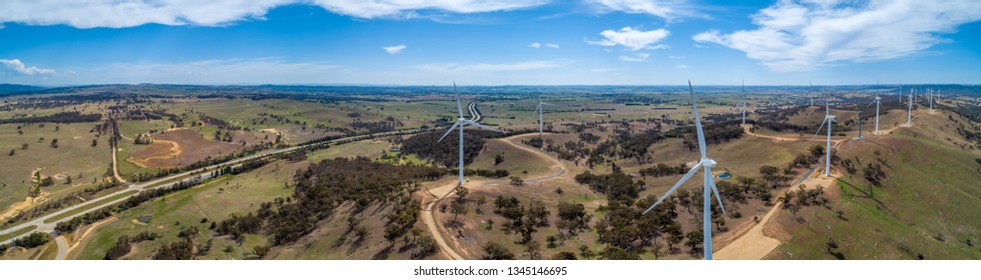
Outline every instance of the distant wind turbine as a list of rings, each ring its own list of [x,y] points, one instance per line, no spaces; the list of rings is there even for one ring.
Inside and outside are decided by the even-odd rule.
[[[489,127],[488,127],[464,118],[462,104],[459,93],[457,91],[455,81],[453,84],[454,88],[454,92],[457,92],[457,101],[458,105],[459,117],[457,120],[437,142],[441,142],[454,128],[459,128],[459,185],[462,186],[464,181],[464,132],[464,127],[468,124],[487,130],[499,132],[502,131]]]
[[[826,100],[826,116],[824,120],[812,139],[818,134],[826,122],[828,126],[827,131],[826,165],[825,172],[825,176],[830,176],[831,148],[832,150],[831,143],[831,135],[833,123],[835,122],[835,116],[829,114],[829,104]]]
[[[916,91],[913,89],[911,89],[911,93],[908,97],[909,101],[908,102],[908,117],[907,126],[911,126],[911,114],[913,106],[914,98],[912,93]]]
[[[711,169],[717,165],[717,162],[711,159],[706,156],[706,143],[700,120],[692,87],[689,80],[689,85],[694,111],[694,116],[699,148],[701,155],[701,160],[655,203],[644,211],[643,215],[649,212],[662,202],[697,172],[699,168],[702,168],[704,177],[703,186],[703,254],[705,260],[711,260],[712,256],[711,205],[710,206],[712,193],[714,193],[718,203],[724,214],[725,212]]]
[[[933,114],[933,98],[934,93],[936,90],[931,89],[930,92],[929,98],[930,114]]]
[[[745,97],[746,99],[745,90],[745,83],[743,79],[742,86],[742,95],[741,99],[742,107],[742,124],[745,125],[746,123],[746,104]]]
[[[875,126],[874,135],[878,135],[879,133],[879,114],[881,103],[881,96],[880,98],[877,91],[875,99],[865,108],[867,108],[873,104],[871,103],[876,103],[876,113]]]
[[[538,111],[539,115],[539,136],[540,140],[542,139],[543,129],[543,114],[544,106],[555,106],[555,105],[548,103],[543,102],[540,95],[539,94],[538,100],[538,104],[536,107],[536,111]]]

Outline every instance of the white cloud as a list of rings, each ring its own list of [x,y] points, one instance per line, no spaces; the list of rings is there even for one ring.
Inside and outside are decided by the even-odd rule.
[[[727,34],[712,30],[695,35],[693,39],[699,42],[713,43],[745,52],[750,59],[756,60],[773,71],[782,72],[799,71],[848,62],[869,62],[893,59],[912,55],[947,41],[938,35],[955,32],[958,25],[981,19],[981,1],[971,0],[933,1],[905,0],[872,0],[863,2],[828,0],[803,2],[784,0],[762,10],[751,17],[758,28],[753,30],[741,30]]]
[[[620,59],[624,61],[635,62],[640,62],[644,61],[651,56],[650,55],[649,53],[637,53],[635,54],[626,55],[622,55],[621,54]]]
[[[684,56],[668,56],[669,59],[677,60],[687,58]]]
[[[681,69],[688,69],[689,67],[690,66],[683,64],[679,64],[681,65],[676,65],[676,68]]]
[[[696,11],[687,0],[586,0],[585,2],[593,6],[597,11],[602,13],[613,12],[620,12],[636,14],[647,14],[662,18],[669,21],[681,17],[707,17]]]
[[[386,52],[393,55],[399,53],[406,48],[407,48],[407,46],[403,44],[399,44],[401,45],[393,46],[382,47]]]
[[[529,47],[536,48],[540,48],[541,46],[541,44],[537,42],[536,42],[529,44]]]
[[[655,44],[668,36],[671,33],[665,29],[657,29],[648,31],[636,30],[631,27],[622,27],[619,31],[611,30],[603,30],[600,34],[605,39],[597,41],[586,40],[587,44],[605,46],[613,46],[620,45],[630,49],[632,51],[636,51],[646,49],[658,49],[667,48],[667,46],[662,44]]]
[[[500,72],[523,71],[561,67],[570,63],[567,61],[536,60],[538,61],[528,61],[512,63],[505,63],[493,64],[489,63],[467,64],[450,63],[417,65],[415,68],[423,71],[444,73],[455,72]]]
[[[48,0],[0,0],[0,23],[15,22],[31,25],[53,25],[64,24],[80,28],[92,28],[101,27],[120,28],[137,26],[145,24],[219,26],[241,20],[257,19],[261,21],[269,10],[276,7],[291,4],[313,4],[335,13],[366,19],[385,17],[408,18],[415,16],[421,11],[459,13],[476,13],[512,10],[537,6],[547,3],[547,0],[435,0],[431,1],[409,0],[239,0],[217,1],[155,0],[94,0],[72,1]]]
[[[0,64],[2,64],[8,69],[24,75],[49,75],[57,73],[52,69],[44,69],[33,66],[28,67],[18,59],[0,59]]]
[[[546,43],[545,46],[549,48],[553,48],[557,49],[560,48],[559,44],[551,43]]]

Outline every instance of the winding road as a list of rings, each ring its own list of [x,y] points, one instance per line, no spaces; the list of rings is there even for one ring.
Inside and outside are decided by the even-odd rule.
[[[21,238],[36,232],[51,233],[55,232],[55,228],[58,223],[119,203],[139,194],[146,189],[168,187],[180,182],[189,180],[193,178],[208,179],[211,175],[210,171],[226,166],[236,166],[242,162],[310,147],[317,145],[332,144],[344,141],[370,139],[390,136],[398,134],[411,134],[438,129],[434,127],[429,129],[411,129],[376,133],[372,134],[348,137],[286,148],[270,150],[262,152],[221,163],[138,184],[128,184],[127,188],[59,210],[26,222],[17,225],[7,229],[13,232],[36,225],[37,228],[3,241],[0,244],[10,243],[14,240]],[[49,222],[45,221],[76,210],[82,208],[88,208]],[[132,191],[136,192],[113,200],[109,199]]]

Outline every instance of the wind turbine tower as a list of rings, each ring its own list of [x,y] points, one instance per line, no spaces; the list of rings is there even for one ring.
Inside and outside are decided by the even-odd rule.
[[[826,116],[824,120],[821,125],[815,134],[812,138],[816,137],[817,134],[820,133],[821,128],[826,124],[828,125],[827,132],[826,162],[825,175],[830,177],[830,167],[832,147],[831,144],[831,135],[833,123],[836,122],[834,115],[829,115],[829,106],[826,100]]]
[[[463,114],[462,104],[458,91],[457,94],[457,98],[459,117],[457,120],[437,142],[438,143],[442,141],[446,136],[456,128],[459,128],[459,161],[458,165],[459,171],[459,186],[463,186],[464,180],[464,127],[468,124],[475,126],[482,129],[500,132],[502,131],[482,125],[465,118]],[[456,85],[454,81],[454,90],[456,93]]]
[[[703,254],[705,260],[712,260],[712,236],[711,225],[712,221],[711,216],[711,197],[713,193],[724,215],[725,211],[711,169],[717,165],[717,162],[711,159],[706,156],[706,143],[700,120],[694,94],[689,80],[689,85],[694,111],[694,115],[699,148],[701,155],[701,160],[655,203],[644,211],[643,215],[649,212],[662,202],[695,174],[701,168],[703,171],[703,237]]]
[[[540,140],[542,140],[543,128],[543,114],[544,106],[555,106],[555,105],[548,103],[543,102],[540,95],[539,96],[538,100],[538,104],[536,107],[536,111],[538,111],[539,115],[539,136]]]
[[[746,123],[746,106],[745,83],[743,79],[742,86],[742,96],[741,100],[742,106],[742,124],[745,125]]]
[[[912,92],[908,97],[909,101],[908,102],[908,117],[907,126],[911,126],[911,114],[913,106],[913,97]],[[913,92],[913,90],[910,91]]]

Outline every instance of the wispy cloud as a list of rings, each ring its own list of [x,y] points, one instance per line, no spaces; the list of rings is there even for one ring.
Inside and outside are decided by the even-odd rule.
[[[544,47],[557,49],[560,48],[560,45],[555,43],[546,43],[544,44],[536,42],[534,42],[530,44],[527,46],[534,48],[540,48],[544,46]]]
[[[399,44],[401,45],[381,47],[388,53],[393,55],[396,54],[397,54],[404,50],[407,46],[403,44]]]
[[[898,0],[893,1],[873,0],[859,4],[849,1],[828,0],[803,2],[783,0],[752,15],[753,23],[759,27],[753,30],[742,30],[727,34],[713,29],[696,35],[692,38],[697,42],[713,43],[745,52],[748,58],[758,61],[772,71],[781,72],[802,71],[845,62],[869,62],[893,59],[912,55],[947,41],[940,34],[956,32],[956,26],[981,19],[981,1],[969,0],[936,1]]]
[[[219,26],[242,20],[262,20],[269,10],[276,7],[292,4],[316,5],[335,13],[364,19],[383,18],[415,18],[427,12],[471,14],[476,13],[513,10],[539,6],[549,2],[545,0],[443,0],[421,1],[389,0],[265,0],[241,1],[126,0],[50,1],[16,0],[0,1],[0,23],[14,22],[32,25],[53,25],[64,24],[79,28],[92,28],[101,27],[120,28],[137,26],[145,24]]]
[[[683,0],[585,0],[585,2],[595,8],[597,12],[603,13],[614,12],[620,12],[636,14],[649,14],[670,21],[677,18],[692,17],[700,17],[705,18],[707,16],[697,11],[689,1]]]
[[[52,69],[44,69],[33,66],[28,67],[22,62],[18,59],[0,59],[0,64],[3,64],[7,69],[23,75],[49,75],[54,74],[57,72]]]
[[[605,39],[595,41],[587,39],[587,43],[593,45],[607,46],[608,47],[619,45],[627,48],[633,51],[648,49],[649,50],[666,48],[667,46],[663,44],[655,44],[668,36],[671,33],[665,29],[657,29],[648,31],[638,30],[631,27],[624,27],[619,30],[603,30],[600,34]]]
[[[644,61],[651,56],[650,55],[649,53],[634,53],[636,54],[622,55],[621,54],[620,59],[624,61],[633,62],[640,62]]]
[[[540,48],[542,45],[540,43],[536,42],[529,44],[529,47],[536,48]]]
[[[689,67],[690,66],[683,64],[679,64],[681,65],[676,65],[676,68],[681,69],[688,69]]]
[[[545,46],[549,48],[553,48],[557,49],[561,47],[560,46],[559,44],[551,43],[546,43]]]
[[[500,72],[523,71],[543,69],[562,67],[569,64],[569,61],[541,60],[527,61],[511,63],[488,63],[466,64],[453,63],[431,64],[416,65],[415,68],[423,71],[432,72]]]

